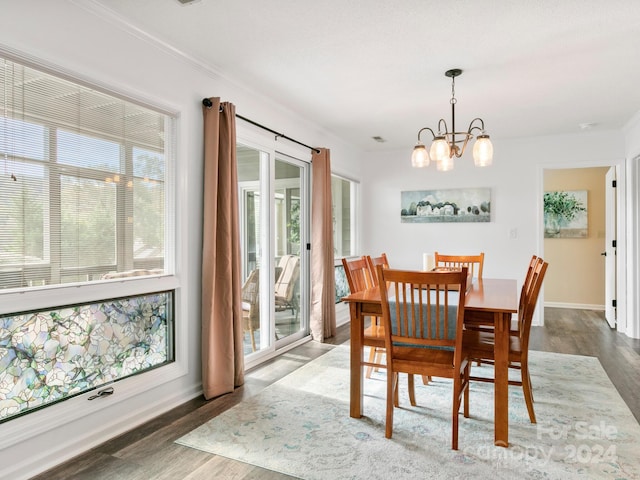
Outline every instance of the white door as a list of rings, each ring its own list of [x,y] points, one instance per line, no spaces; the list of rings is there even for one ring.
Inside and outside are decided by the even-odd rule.
[[[616,328],[616,309],[615,305],[616,299],[616,193],[615,184],[616,178],[615,171],[615,167],[611,167],[607,172],[606,177],[605,209],[606,213],[605,240],[605,250],[602,255],[605,255],[605,317],[611,328]]]

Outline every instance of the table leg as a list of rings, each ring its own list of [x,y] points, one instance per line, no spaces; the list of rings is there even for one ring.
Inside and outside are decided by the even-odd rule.
[[[508,447],[508,379],[509,335],[511,319],[511,314],[495,312],[495,333],[494,356],[495,361],[494,408],[494,415],[495,429],[494,444],[497,446]]]
[[[364,318],[362,314],[360,306],[355,302],[350,302],[350,401],[350,416],[359,419],[362,415],[363,391],[363,365],[364,355],[363,346]]]

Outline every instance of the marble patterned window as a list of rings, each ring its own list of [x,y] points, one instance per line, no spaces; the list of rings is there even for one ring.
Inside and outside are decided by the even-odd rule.
[[[174,292],[167,291],[40,311],[0,315],[0,423],[116,381],[174,361],[173,344]]]
[[[336,264],[334,268],[335,282],[335,304],[340,303],[342,298],[350,294],[349,286],[344,269],[344,267],[342,264],[338,265]]]

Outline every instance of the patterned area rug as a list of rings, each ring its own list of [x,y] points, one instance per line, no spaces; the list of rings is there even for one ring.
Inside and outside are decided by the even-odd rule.
[[[477,382],[471,383],[470,418],[460,417],[459,451],[451,451],[451,385],[449,380],[435,379],[426,387],[416,378],[417,407],[411,407],[406,392],[406,375],[401,377],[401,408],[395,408],[393,439],[384,438],[386,377],[383,370],[365,381],[364,418],[349,418],[349,346],[339,346],[179,439],[177,443],[308,480],[367,479],[515,479],[640,479],[640,461],[637,453],[640,442],[640,427],[610,381],[596,358],[531,351],[530,358],[537,424],[530,424],[520,387],[510,387],[510,448],[493,447],[493,384]],[[473,375],[490,374],[491,366],[473,366]]]

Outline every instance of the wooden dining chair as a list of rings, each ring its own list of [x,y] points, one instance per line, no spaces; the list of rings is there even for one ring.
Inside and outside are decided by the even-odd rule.
[[[380,255],[381,256],[373,257],[366,255],[365,258],[368,265],[374,286],[379,286],[379,281],[376,266],[381,265],[385,268],[389,268],[389,263],[385,252]],[[384,353],[384,348],[378,347],[372,347],[370,351],[370,355],[369,362],[381,364]],[[370,378],[373,371],[374,371],[374,367],[368,365],[366,373],[366,378]],[[374,316],[371,320],[380,323],[380,319]],[[375,371],[378,371],[378,367],[375,367]]]
[[[543,258],[533,255],[529,263],[527,270],[521,289],[519,304],[519,312],[522,311],[525,305],[524,304],[530,294],[531,289],[533,286],[534,275],[536,271],[539,264],[544,263]],[[520,327],[520,322],[518,322],[517,329],[521,328]]]
[[[379,280],[377,272],[377,266],[381,265],[385,268],[389,268],[389,265],[386,253],[382,253],[379,257],[374,257],[366,256],[372,275],[374,281],[376,285],[379,285]],[[384,353],[384,348],[375,348],[371,355],[371,358],[375,357],[379,359]],[[432,380],[430,376],[422,376],[423,384],[427,385]],[[373,368],[368,366],[366,378],[370,378]],[[413,395],[413,388],[410,388],[410,394],[412,403],[415,403]],[[413,376],[409,376],[410,385],[412,386]]]
[[[349,287],[351,293],[356,293],[376,286],[366,256],[361,258],[349,260],[343,257],[342,262]],[[370,325],[364,330],[363,345],[370,347],[369,361],[364,364],[367,366],[366,378],[370,378],[373,368],[385,367],[379,354],[384,351],[384,332],[377,317],[371,317]]]
[[[437,250],[434,254],[434,263],[436,268],[456,268],[467,267],[471,277],[480,280],[482,279],[484,260],[484,252],[474,255],[464,255],[440,254]],[[474,316],[468,316],[465,320],[465,328],[470,329],[485,329],[488,323],[492,323],[492,319],[483,318],[483,314],[474,314]],[[476,363],[480,366],[480,361]]]
[[[509,380],[510,385],[522,386],[526,405],[531,423],[536,423],[536,419],[533,404],[533,396],[528,361],[529,339],[533,315],[548,265],[549,264],[538,256],[535,264],[530,275],[530,281],[527,288],[523,284],[518,315],[518,329],[510,333],[509,344],[509,368],[520,370],[521,377],[519,381]],[[494,363],[494,355],[495,337],[494,332],[478,330],[465,330],[463,340],[464,346],[472,360],[478,360],[484,363]],[[494,382],[493,378],[470,376],[470,380],[475,381]]]
[[[450,255],[440,254],[437,250],[434,254],[434,259],[435,267],[456,268],[467,267],[470,275],[473,278],[482,279],[484,260],[484,253],[482,252],[476,255]]]
[[[415,374],[451,378],[453,390],[452,409],[452,449],[458,450],[458,420],[461,403],[464,397],[464,416],[468,418],[469,406],[469,360],[463,348],[463,326],[467,276],[466,266],[459,271],[437,272],[408,271],[389,269],[377,266],[381,284],[386,283],[390,289],[381,288],[381,301],[387,363],[387,392],[385,434],[386,438],[391,438],[393,429],[393,415],[399,372],[409,373],[410,378]],[[414,388],[411,382],[409,388]]]
[[[365,258],[369,267],[372,277],[373,282],[376,286],[379,285],[379,280],[377,274],[377,266],[381,265],[385,268],[389,268],[389,264],[388,259],[386,253],[382,253],[379,257],[372,257],[368,255]]]

